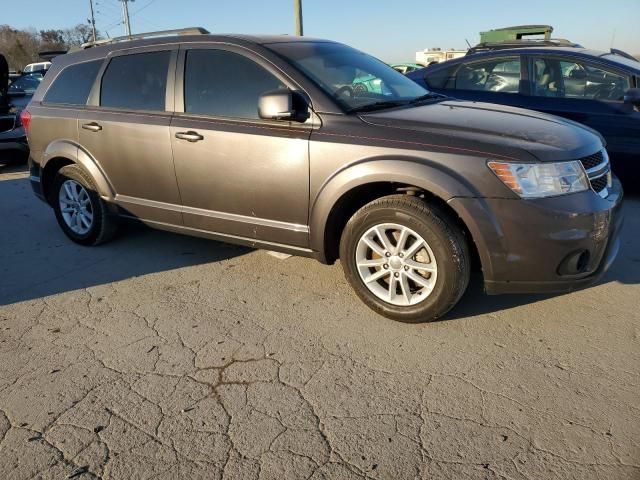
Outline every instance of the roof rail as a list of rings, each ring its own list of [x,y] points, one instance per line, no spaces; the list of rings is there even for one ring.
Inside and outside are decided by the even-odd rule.
[[[468,50],[468,54],[495,50],[515,48],[550,46],[551,47],[568,47],[581,48],[581,45],[570,41],[566,39],[524,39],[520,40],[508,40],[497,42],[486,42],[478,44]]]
[[[189,28],[175,29],[150,32],[116,37],[88,42],[82,44],[80,48],[85,49],[92,47],[133,40],[176,35],[196,35],[209,34],[209,31],[201,27],[191,27]]]

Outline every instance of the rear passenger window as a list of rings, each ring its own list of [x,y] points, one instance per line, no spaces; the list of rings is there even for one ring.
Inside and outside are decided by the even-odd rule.
[[[171,52],[167,51],[145,53],[119,56],[112,58],[102,78],[100,100],[100,105],[104,107],[119,108],[131,110],[164,111],[165,107],[166,87],[168,70]]]
[[[459,65],[458,63],[447,68],[441,68],[431,73],[428,68],[425,74],[425,81],[429,88],[444,89],[450,89],[454,88],[455,82],[455,72]]]
[[[78,105],[85,105],[97,74],[102,64],[103,60],[99,60],[91,61],[77,64],[66,67],[57,77],[46,93],[43,100],[47,103]]]
[[[469,63],[463,64],[456,74],[455,88],[459,90],[470,90],[506,93],[518,93],[520,80],[520,57],[510,58],[494,59],[486,61]]]
[[[284,87],[284,84],[268,71],[253,61],[239,54],[221,50],[189,50],[186,59],[184,92],[185,112],[237,118],[258,119],[258,100],[260,95],[268,91]]]

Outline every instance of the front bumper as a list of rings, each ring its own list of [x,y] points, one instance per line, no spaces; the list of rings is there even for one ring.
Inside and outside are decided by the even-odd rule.
[[[585,287],[597,282],[614,261],[620,247],[620,233],[623,222],[622,208],[623,192],[620,182],[615,177],[608,197],[602,198],[593,191],[551,198],[531,200],[511,199],[453,199],[448,203],[458,212],[469,228],[478,250],[482,265],[486,290],[488,294],[511,293],[547,293],[566,292]]]

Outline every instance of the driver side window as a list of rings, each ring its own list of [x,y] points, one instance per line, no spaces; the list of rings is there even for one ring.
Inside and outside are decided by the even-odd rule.
[[[212,49],[193,49],[187,51],[184,79],[184,96],[185,112],[195,114],[254,120],[259,120],[257,106],[260,95],[268,91],[285,88],[285,84],[264,68],[250,59],[240,54],[224,50]]]
[[[570,59],[563,60],[553,59],[538,59],[534,60],[534,67],[536,88],[534,89],[535,95],[608,101],[622,101],[625,93],[631,86],[630,77],[611,72],[591,64]]]

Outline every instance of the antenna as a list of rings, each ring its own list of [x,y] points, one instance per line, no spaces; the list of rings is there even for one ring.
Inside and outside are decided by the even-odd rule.
[[[466,42],[469,48],[473,48],[472,47],[469,41],[465,38],[465,42]]]
[[[614,43],[616,35],[616,30],[614,27],[611,40],[611,44],[610,48],[612,48],[614,47]]]

